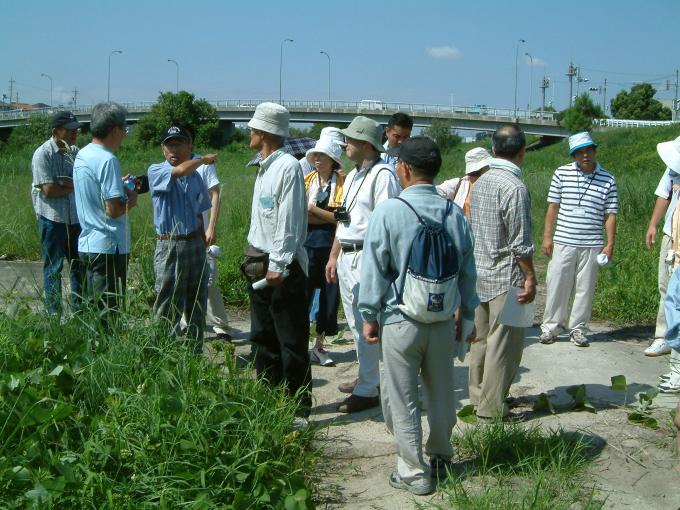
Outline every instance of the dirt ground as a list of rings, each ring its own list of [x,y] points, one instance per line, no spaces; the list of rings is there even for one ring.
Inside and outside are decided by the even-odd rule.
[[[605,500],[605,508],[623,508],[675,510],[680,508],[680,473],[675,468],[680,462],[674,443],[674,434],[669,413],[676,405],[679,395],[660,395],[653,400],[660,429],[654,430],[628,423],[625,405],[637,402],[637,394],[655,386],[659,375],[668,371],[668,356],[647,359],[642,352],[648,344],[651,329],[642,327],[618,329],[604,324],[594,324],[591,347],[578,349],[564,337],[551,346],[538,343],[538,327],[528,330],[523,361],[510,393],[520,401],[517,411],[527,411],[528,423],[545,427],[558,427],[585,435],[599,451],[589,469],[590,484],[595,487],[597,500]],[[327,345],[336,367],[313,367],[314,405],[311,421],[322,428],[322,444],[330,460],[322,466],[323,478],[318,507],[328,509],[415,509],[413,496],[391,488],[386,480],[397,463],[393,442],[384,425],[380,407],[351,415],[338,414],[335,409],[344,396],[336,390],[339,383],[355,379],[357,367],[355,351],[348,333],[340,342]],[[0,289],[8,312],[17,301],[34,300],[40,291],[40,264],[0,261]],[[555,415],[531,412],[531,404],[540,393],[546,392],[558,406],[567,406],[571,399],[566,391],[571,385],[586,385],[588,399],[598,413],[559,410]],[[248,341],[249,318],[244,310],[230,310],[237,354],[245,358],[251,350]],[[454,391],[459,409],[468,403],[467,381],[468,367],[467,360],[463,363],[456,362]],[[610,377],[625,374],[628,384],[628,393],[612,392]],[[439,498],[435,495],[417,500],[422,503]],[[471,426],[458,421],[457,428]],[[540,320],[540,308],[535,319]]]

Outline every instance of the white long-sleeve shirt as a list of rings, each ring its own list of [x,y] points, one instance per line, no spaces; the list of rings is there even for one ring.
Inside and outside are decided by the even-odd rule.
[[[269,254],[269,271],[282,272],[296,259],[306,274],[308,262],[306,250],[303,245],[307,234],[307,206],[303,176],[299,162],[292,156],[279,149],[261,161],[254,188],[251,212],[251,222],[248,237],[249,244]]]

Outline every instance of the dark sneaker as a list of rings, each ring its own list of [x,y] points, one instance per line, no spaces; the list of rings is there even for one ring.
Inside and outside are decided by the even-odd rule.
[[[343,401],[337,408],[338,412],[349,413],[357,412],[376,407],[380,404],[380,400],[378,396],[374,397],[364,397],[352,394]]]
[[[435,455],[430,458],[431,477],[435,480],[441,481],[447,478],[449,473],[453,471],[453,465],[451,460],[445,458],[438,455]]]
[[[427,495],[432,494],[435,490],[435,485],[432,479],[424,477],[418,478],[408,483],[401,478],[395,470],[389,477],[389,483],[393,488],[404,490],[416,495]]]

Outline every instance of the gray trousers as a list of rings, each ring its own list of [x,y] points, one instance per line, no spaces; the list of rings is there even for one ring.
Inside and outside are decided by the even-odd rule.
[[[206,261],[205,243],[200,236],[184,240],[158,240],[154,254],[155,288],[157,295],[153,310],[154,316],[157,320],[166,319],[175,332],[179,331],[180,318],[184,315],[187,319],[187,336],[196,340],[196,351],[201,353],[205,322],[205,313],[207,297],[207,285],[208,279]]]
[[[381,334],[381,374],[380,381],[382,410],[387,428],[394,435],[398,457],[397,472],[408,483],[418,478],[430,476],[429,463],[424,460],[420,409],[418,394],[418,375],[421,374],[423,387],[428,404],[427,415],[430,431],[425,448],[425,453],[431,456],[436,455],[450,459],[453,453],[450,437],[456,421],[453,387],[453,356],[455,337],[455,325],[453,320],[429,324],[407,320],[383,326]]]
[[[498,318],[506,300],[507,292],[487,302],[483,302],[477,307],[475,315],[476,341],[470,346],[469,393],[471,403],[477,408],[477,415],[485,417],[501,417],[507,415],[509,411],[505,399],[521,362],[524,345],[525,329],[507,326],[498,323]]]

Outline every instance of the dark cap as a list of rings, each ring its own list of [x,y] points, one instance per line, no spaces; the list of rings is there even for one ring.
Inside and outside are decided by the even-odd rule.
[[[439,149],[433,140],[424,136],[410,137],[397,147],[387,151],[387,155],[394,156],[430,174],[436,174],[440,169],[442,162],[441,154]]]
[[[179,125],[173,124],[164,132],[161,143],[164,144],[168,140],[172,138],[183,138],[187,140],[191,140],[191,134],[186,127]]]
[[[62,127],[69,130],[78,129],[80,126],[80,124],[73,113],[69,111],[61,111],[53,116],[51,123],[52,128]]]

